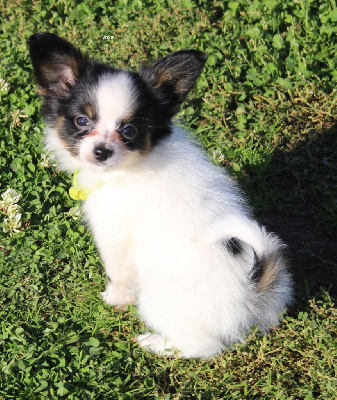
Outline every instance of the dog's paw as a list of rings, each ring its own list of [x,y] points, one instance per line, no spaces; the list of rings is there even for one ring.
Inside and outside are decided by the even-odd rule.
[[[221,352],[223,349],[222,343],[217,338],[201,336],[197,337],[192,335],[183,338],[180,342],[177,348],[168,340],[157,334],[148,332],[137,337],[137,340],[144,349],[150,350],[160,355],[171,357],[194,358],[199,358],[210,359]]]
[[[136,299],[131,290],[129,290],[126,288],[123,290],[115,290],[112,284],[109,283],[105,291],[99,293],[103,301],[105,301],[108,305],[121,306],[135,303]]]
[[[174,356],[178,354],[178,350],[173,347],[169,341],[158,334],[154,334],[149,332],[138,336],[137,341],[139,342],[140,346],[147,350],[150,350],[160,355],[169,356]]]

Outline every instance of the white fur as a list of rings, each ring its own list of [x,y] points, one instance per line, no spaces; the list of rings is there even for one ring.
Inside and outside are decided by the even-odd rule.
[[[45,131],[45,135],[44,142],[46,149],[50,154],[57,162],[60,169],[67,171],[71,173],[84,167],[86,164],[77,158],[73,157],[69,151],[64,147],[64,143],[60,139],[57,129],[47,124]]]
[[[137,94],[135,91],[135,87],[132,83],[131,77],[122,71],[118,71],[114,75],[108,74],[101,77],[98,84],[97,93],[97,97],[99,117],[100,122],[99,127],[102,132],[111,132],[118,127],[117,124],[119,119],[127,117],[132,110],[137,99]]]
[[[88,188],[99,187],[91,192],[83,206],[104,263],[109,281],[106,291],[102,295],[108,304],[119,305],[137,301],[140,314],[146,322],[158,334],[139,337],[140,344],[157,352],[165,352],[167,346],[178,349],[180,355],[187,357],[210,357],[235,341],[242,341],[250,328],[257,323],[264,331],[279,321],[279,315],[291,298],[290,280],[285,271],[280,269],[278,283],[271,291],[260,293],[248,277],[254,264],[254,248],[257,255],[270,254],[280,246],[278,239],[269,235],[252,220],[243,203],[236,186],[226,174],[208,161],[201,150],[193,144],[182,129],[175,127],[171,136],[163,141],[147,156],[137,159],[134,164],[120,170],[99,169],[88,164],[82,165],[78,177],[80,184]],[[220,244],[222,239],[236,237],[247,243],[245,256],[235,257]]]

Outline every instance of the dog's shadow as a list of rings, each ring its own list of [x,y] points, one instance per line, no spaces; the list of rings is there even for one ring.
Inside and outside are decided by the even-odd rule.
[[[295,280],[297,296],[302,296],[303,300],[313,297],[322,290],[328,290],[331,296],[337,299],[337,124],[324,132],[311,134],[305,141],[298,144],[294,148],[275,151],[265,165],[250,166],[246,168],[247,175],[242,180],[242,184],[247,187],[252,202],[258,210],[257,217],[269,230],[278,234],[288,246],[289,250],[290,268]],[[263,197],[266,192],[270,198],[267,206],[263,208]]]

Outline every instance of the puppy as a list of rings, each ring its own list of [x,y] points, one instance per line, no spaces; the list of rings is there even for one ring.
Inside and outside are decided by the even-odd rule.
[[[106,290],[101,295],[108,305],[121,305],[137,303],[140,315],[154,332],[137,337],[140,345],[155,352],[168,355],[177,354],[183,357],[210,358],[233,343],[243,341],[248,331],[256,325],[264,332],[279,322],[280,314],[290,302],[292,295],[292,285],[282,253],[283,245],[277,237],[268,233],[254,221],[236,185],[224,171],[210,163],[201,149],[193,143],[186,132],[172,123],[172,119],[194,85],[204,66],[206,59],[204,54],[196,50],[174,52],[151,65],[142,66],[139,73],[114,68],[95,61],[82,53],[67,41],[51,33],[37,33],[30,37],[28,43],[36,80],[43,99],[42,113],[46,122],[45,143],[47,148],[56,158],[61,168],[76,175],[77,188],[82,194],[84,212],[104,263],[108,281]]]

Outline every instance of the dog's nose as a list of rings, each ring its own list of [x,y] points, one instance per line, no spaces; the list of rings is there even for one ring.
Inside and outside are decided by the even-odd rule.
[[[102,144],[94,147],[94,156],[97,161],[101,162],[105,161],[112,156],[114,152],[112,148],[105,146],[107,145]]]

